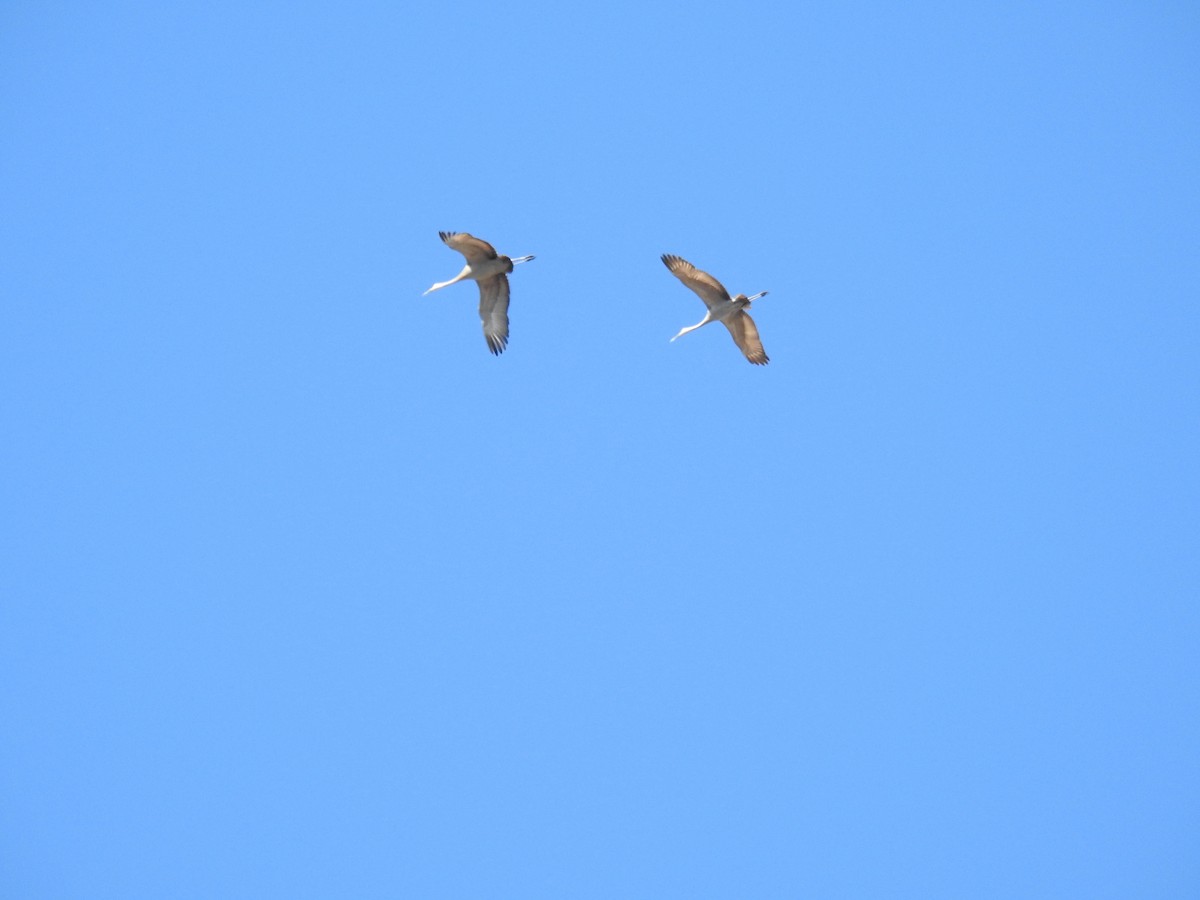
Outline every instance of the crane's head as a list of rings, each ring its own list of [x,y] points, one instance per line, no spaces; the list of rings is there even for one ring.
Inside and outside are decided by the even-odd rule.
[[[732,298],[733,304],[739,308],[744,309],[750,308],[752,302],[767,294],[765,291],[748,297],[744,294],[739,294]]]
[[[533,255],[515,258],[511,258],[503,255],[499,257],[504,265],[504,271],[509,274],[513,271],[515,264],[525,262],[534,259]]]

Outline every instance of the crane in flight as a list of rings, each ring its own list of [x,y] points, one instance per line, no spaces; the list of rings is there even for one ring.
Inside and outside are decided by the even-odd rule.
[[[698,269],[684,259],[672,254],[666,254],[660,257],[668,269],[703,300],[707,308],[706,316],[697,324],[683,329],[670,340],[672,341],[713,321],[722,321],[730,332],[734,341],[751,364],[765,365],[770,361],[765,352],[755,324],[747,312],[753,300],[766,296],[768,292],[764,291],[749,297],[743,294],[732,297],[720,282],[707,273]]]
[[[477,281],[480,293],[479,313],[486,342],[490,351],[495,355],[502,353],[507,346],[509,333],[508,311],[510,292],[507,274],[512,272],[515,264],[535,259],[532,255],[514,258],[498,254],[490,244],[467,233],[439,232],[439,236],[446,245],[462,254],[468,262],[457,276],[447,281],[436,283],[422,295],[427,294],[466,279]]]

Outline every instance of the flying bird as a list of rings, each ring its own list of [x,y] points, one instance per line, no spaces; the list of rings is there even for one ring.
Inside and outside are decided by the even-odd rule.
[[[676,255],[666,254],[660,257],[668,269],[703,300],[708,310],[702,321],[695,325],[683,329],[670,340],[672,341],[713,321],[722,321],[729,330],[735,343],[752,364],[765,365],[769,362],[754,322],[745,310],[749,309],[752,301],[767,295],[767,290],[749,297],[743,294],[732,297],[720,282],[707,273],[696,268],[690,263]]]
[[[437,283],[424,292],[423,296],[465,279],[476,280],[480,293],[479,313],[486,342],[490,351],[497,356],[507,347],[509,332],[508,312],[510,293],[507,274],[513,271],[515,264],[535,259],[532,255],[515,258],[497,254],[492,245],[467,233],[439,232],[439,236],[446,245],[462,254],[468,263],[459,274],[448,281]]]

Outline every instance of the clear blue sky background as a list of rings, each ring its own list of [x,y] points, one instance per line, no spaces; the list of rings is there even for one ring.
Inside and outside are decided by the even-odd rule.
[[[1200,562],[1200,14],[1193,3],[493,4],[6,4],[0,14],[0,373],[3,389],[0,699],[0,895],[16,898],[576,897],[1195,897],[1200,890]],[[512,344],[499,359],[486,352],[471,283],[420,296],[462,266],[437,231],[469,231],[534,261],[513,273]],[[658,260],[677,252],[740,292],[771,291],[754,309],[772,365],[750,367],[719,325],[667,342],[704,309]]]

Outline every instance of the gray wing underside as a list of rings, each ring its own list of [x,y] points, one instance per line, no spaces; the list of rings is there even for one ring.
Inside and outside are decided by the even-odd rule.
[[[736,315],[732,316],[724,321],[732,336],[735,343],[751,363],[757,365],[765,365],[770,361],[764,349],[756,326],[750,315],[742,311]]]
[[[709,274],[697,268],[689,262],[673,254],[664,254],[661,259],[670,271],[702,299],[708,308],[714,312],[724,305],[732,302],[729,293],[719,281]]]
[[[490,351],[496,355],[501,354],[507,346],[509,334],[509,323],[508,312],[510,293],[507,275],[499,274],[479,282],[480,298],[479,310],[484,336]]]
[[[470,265],[483,261],[497,258],[497,252],[491,244],[468,233],[438,232],[441,239],[451,248],[461,253],[467,260]]]

